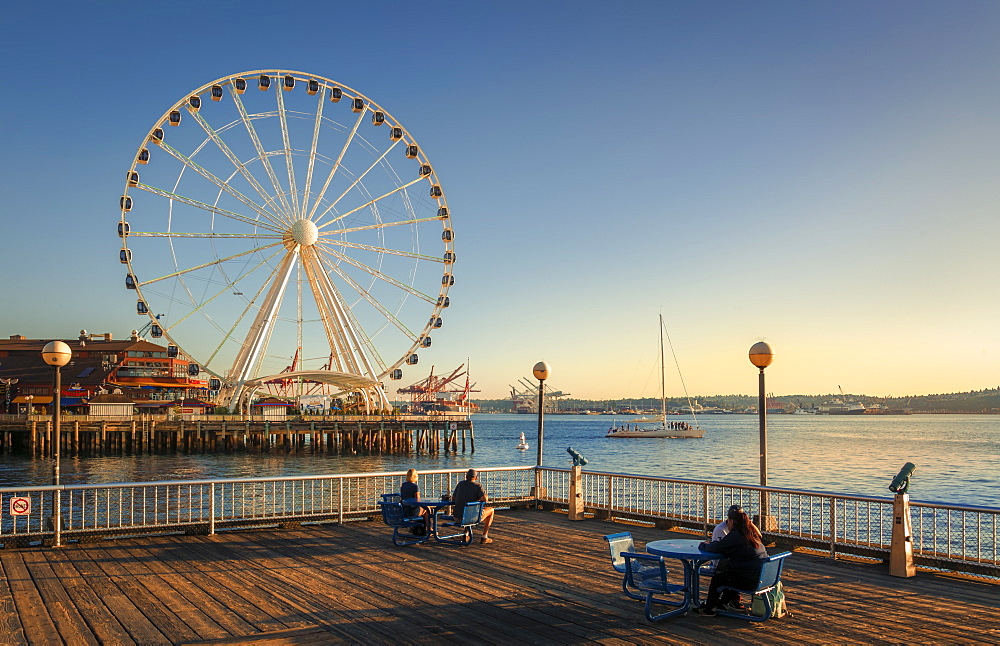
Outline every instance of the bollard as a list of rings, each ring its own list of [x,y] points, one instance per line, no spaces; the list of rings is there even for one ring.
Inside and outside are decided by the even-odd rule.
[[[569,491],[569,496],[568,519],[576,521],[585,520],[584,509],[584,503],[582,481],[582,468],[588,461],[578,452],[570,446],[567,450],[573,460],[573,464],[571,468],[571,473]]]
[[[582,467],[574,464],[571,469],[569,488],[569,497],[568,520],[579,521],[585,520],[584,509],[584,502],[582,484]]]
[[[913,463],[907,462],[893,480],[889,487],[890,491],[895,493],[893,508],[893,521],[890,560],[890,575],[900,577],[911,577],[915,575],[915,567],[913,559],[913,552],[908,490],[910,479],[916,468]]]
[[[913,577],[916,573],[913,556],[913,549],[908,494],[899,493],[894,496],[893,513],[893,521],[890,560],[890,575],[898,577]]]

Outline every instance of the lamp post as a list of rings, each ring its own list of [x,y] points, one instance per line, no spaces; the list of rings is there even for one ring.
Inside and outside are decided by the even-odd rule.
[[[749,351],[749,358],[752,364],[759,369],[758,413],[759,419],[759,452],[760,486],[767,487],[767,441],[765,384],[764,369],[772,363],[773,353],[769,345],[764,340],[754,344]],[[768,515],[767,494],[763,490],[761,496],[760,522],[762,530],[773,529],[773,522]]]
[[[543,458],[544,416],[544,381],[549,377],[550,367],[546,362],[542,361],[535,364],[533,368],[533,374],[535,378],[539,380],[538,401],[538,427],[537,450],[537,466],[542,466]]]
[[[27,405],[26,408],[26,417],[29,421],[32,410],[32,403],[35,395],[26,395],[25,400]]]
[[[41,352],[43,360],[54,367],[53,420],[53,456],[54,460],[53,473],[54,485],[60,486],[60,420],[61,398],[61,367],[69,363],[72,356],[71,348],[63,341],[52,341],[45,345]],[[55,538],[54,546],[61,546],[61,493],[58,488],[54,493],[53,515],[52,520]]]

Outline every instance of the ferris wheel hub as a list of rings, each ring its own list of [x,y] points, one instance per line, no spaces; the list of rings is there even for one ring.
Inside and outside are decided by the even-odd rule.
[[[313,221],[306,219],[301,219],[294,222],[290,230],[291,237],[298,245],[305,246],[311,246],[315,244],[318,239],[318,229]]]

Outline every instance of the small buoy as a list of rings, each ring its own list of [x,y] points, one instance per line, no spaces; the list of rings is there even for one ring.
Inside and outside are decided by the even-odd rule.
[[[528,444],[525,437],[524,433],[522,432],[519,437],[519,442],[516,446],[517,449],[522,451],[528,449]]]

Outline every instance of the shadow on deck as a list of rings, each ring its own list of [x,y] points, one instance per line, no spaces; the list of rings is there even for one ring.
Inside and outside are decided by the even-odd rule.
[[[558,513],[535,511],[501,512],[492,530],[494,544],[463,547],[429,544],[396,549],[380,521],[279,530],[250,530],[206,536],[158,536],[55,547],[0,551],[3,579],[0,583],[0,643],[244,644],[573,643],[595,642],[636,643],[824,644],[835,643],[997,643],[1000,639],[1000,583],[924,571],[911,579],[891,578],[885,565],[842,561],[797,552],[787,561],[784,578],[790,616],[758,625],[737,619],[688,616],[651,624],[643,617],[642,603],[628,599],[620,592],[620,577],[611,569],[602,535],[628,529],[639,545],[672,535],[652,528],[623,526],[594,520],[573,523]],[[679,579],[679,565],[670,572]]]

